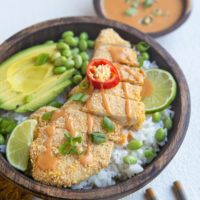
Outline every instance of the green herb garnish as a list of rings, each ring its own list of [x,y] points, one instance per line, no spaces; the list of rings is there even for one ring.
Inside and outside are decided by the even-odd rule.
[[[146,42],[142,41],[140,42],[136,45],[136,50],[142,52],[146,52],[150,47]]]
[[[123,13],[127,16],[131,16],[137,13],[137,8],[133,7],[132,7],[128,9]]]
[[[90,95],[88,95],[84,93],[75,93],[77,94],[73,94],[69,99],[69,100],[76,101],[80,101],[84,103],[86,102],[89,96]]]
[[[101,144],[105,142],[106,142],[106,138],[105,134],[104,134],[100,132],[93,132],[91,135],[91,139],[93,143],[97,144]]]
[[[45,53],[41,53],[43,54],[38,55],[35,60],[35,65],[38,66],[45,64],[48,60],[49,58],[49,54]]]
[[[58,147],[59,153],[63,155],[67,155],[69,154],[74,155],[78,155],[79,153],[77,149],[77,143],[81,143],[82,142],[82,138],[80,137],[71,137],[68,133],[67,131],[66,133],[64,133],[66,140],[66,142],[65,142]]]
[[[104,117],[103,120],[103,128],[108,132],[113,132],[115,130],[115,126],[113,122],[114,121],[111,121],[108,117]]]
[[[143,4],[144,7],[147,8],[152,6],[155,1],[156,0],[145,0]]]
[[[52,112],[47,112],[42,115],[42,120],[46,121],[50,121],[52,117],[52,115],[54,111],[50,111]]]

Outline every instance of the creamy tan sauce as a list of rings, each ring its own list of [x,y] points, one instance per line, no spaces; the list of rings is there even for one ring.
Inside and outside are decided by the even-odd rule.
[[[88,144],[88,148],[86,154],[80,155],[79,158],[80,163],[85,166],[86,165],[88,165],[93,161],[92,148],[90,144]]]
[[[142,87],[142,91],[141,94],[142,98],[144,98],[152,95],[154,88],[154,87],[150,80],[146,79],[145,78],[144,83]]]
[[[101,93],[103,106],[107,114],[112,115],[109,103],[108,102],[106,97],[105,92],[102,86],[101,85],[101,90],[100,88]]]
[[[122,0],[103,0],[102,5],[105,16],[111,19],[113,19],[124,23],[132,26],[144,32],[148,32],[150,33],[154,32],[161,31],[170,27],[178,21],[182,13],[183,7],[183,5],[182,0],[156,0],[154,4],[150,7],[145,9],[142,5],[138,7],[137,12],[137,13],[131,16],[127,16],[123,14],[125,11],[130,8],[130,4],[124,2],[126,1]],[[151,16],[153,19],[152,23],[148,24],[148,25],[141,24],[141,20],[146,16]],[[156,9],[160,9],[162,11],[162,15],[161,16],[157,16],[153,15]]]
[[[131,108],[130,101],[127,89],[127,85],[126,82],[123,82],[122,85],[122,89],[123,89],[126,102],[125,103],[125,110],[128,122],[130,123],[131,121],[131,113],[132,115],[131,110],[132,112]]]
[[[38,167],[42,170],[51,170],[55,169],[56,161],[57,160],[55,156],[53,155],[52,148],[52,141],[53,135],[55,131],[55,126],[53,125],[51,125],[46,128],[46,132],[47,138],[44,144],[44,145],[46,149],[44,152],[39,155],[37,161]]]

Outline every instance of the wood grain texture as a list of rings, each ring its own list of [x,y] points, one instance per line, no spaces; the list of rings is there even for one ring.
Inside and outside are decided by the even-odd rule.
[[[192,0],[182,0],[183,6],[183,10],[181,15],[178,21],[170,27],[161,31],[156,32],[152,33],[147,33],[153,37],[159,37],[167,34],[177,29],[178,28],[187,20],[191,13],[192,9]],[[99,17],[106,18],[106,16],[104,14],[102,4],[102,0],[93,0],[94,7],[96,12]]]
[[[62,32],[66,30],[72,30],[77,34],[83,31],[87,31],[94,40],[101,29],[109,27],[113,28],[124,38],[134,43],[136,43],[142,40],[146,42],[151,46],[150,53],[151,58],[156,61],[161,68],[169,71],[176,79],[178,88],[177,97],[173,103],[173,107],[175,111],[174,125],[169,135],[168,142],[162,149],[159,154],[152,163],[146,166],[144,172],[137,175],[132,178],[117,184],[117,185],[104,188],[85,190],[74,190],[54,187],[43,184],[36,181],[13,168],[7,161],[4,156],[0,153],[0,173],[2,176],[15,183],[19,186],[38,196],[50,199],[116,199],[136,191],[148,183],[160,173],[172,159],[178,150],[185,136],[189,121],[190,115],[190,96],[188,86],[183,73],[174,59],[156,42],[149,36],[138,31],[130,27],[114,21],[92,17],[73,17],[69,18],[63,18],[52,20],[37,24],[21,31],[4,42],[0,47],[0,63],[20,50],[46,41],[51,39],[55,40],[59,38]]]

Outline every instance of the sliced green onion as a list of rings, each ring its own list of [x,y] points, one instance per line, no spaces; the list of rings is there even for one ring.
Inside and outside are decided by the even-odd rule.
[[[145,8],[151,7],[155,1],[156,0],[145,0],[143,4]]]
[[[42,120],[46,121],[50,121],[52,117],[52,115],[54,111],[50,111],[52,112],[47,112],[42,115]]]
[[[91,139],[93,143],[97,144],[101,144],[105,142],[106,142],[106,138],[105,134],[104,134],[100,132],[93,132],[91,135]]]
[[[63,103],[56,101],[51,101],[53,102],[49,103],[49,106],[54,106],[52,107],[60,108],[63,104]]]
[[[146,42],[142,41],[140,42],[136,45],[136,50],[141,51],[139,52],[144,52],[148,50],[150,47]]]
[[[104,117],[103,120],[103,128],[108,132],[113,132],[115,130],[115,126],[113,122],[114,121],[111,121],[108,117]]]
[[[49,55],[50,54],[45,53],[41,53],[43,54],[38,55],[35,60],[35,65],[38,66],[45,64],[47,61],[48,63]]]
[[[132,7],[128,9],[123,13],[127,16],[131,16],[137,13],[137,8],[133,7]]]

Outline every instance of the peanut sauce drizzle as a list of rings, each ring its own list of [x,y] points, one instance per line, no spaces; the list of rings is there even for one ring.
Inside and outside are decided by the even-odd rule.
[[[53,124],[52,126],[48,126],[46,129],[46,132],[47,138],[44,144],[44,145],[46,148],[46,150],[38,156],[37,161],[38,167],[43,170],[51,170],[55,168],[57,158],[53,155],[52,148],[52,142],[53,138],[52,138],[55,131],[55,127]]]
[[[87,133],[88,133],[87,137],[88,145],[87,149],[86,154],[82,155],[79,156],[79,160],[81,164],[85,166],[86,165],[87,165],[93,161],[92,148],[90,138],[90,134],[92,133],[94,122],[93,116],[88,112],[87,114],[87,119],[88,129]],[[92,83],[90,81],[90,86],[88,92],[88,93],[90,96],[87,101],[86,103],[86,107],[88,110],[89,111],[91,108],[91,96],[94,90]]]
[[[151,95],[153,92],[154,88],[152,83],[151,82],[151,81],[146,78],[144,81],[144,83],[142,87],[142,91],[141,94],[142,98],[144,98],[150,96],[151,96]]]
[[[102,98],[103,106],[107,113],[107,114],[112,115],[110,107],[106,97],[105,92],[102,85],[101,86],[101,90],[100,88]]]
[[[131,108],[130,101],[127,89],[127,85],[126,82],[122,82],[122,88],[124,92],[125,100],[125,109],[128,122],[129,124],[131,121],[131,115],[132,114],[131,110],[132,112]]]

